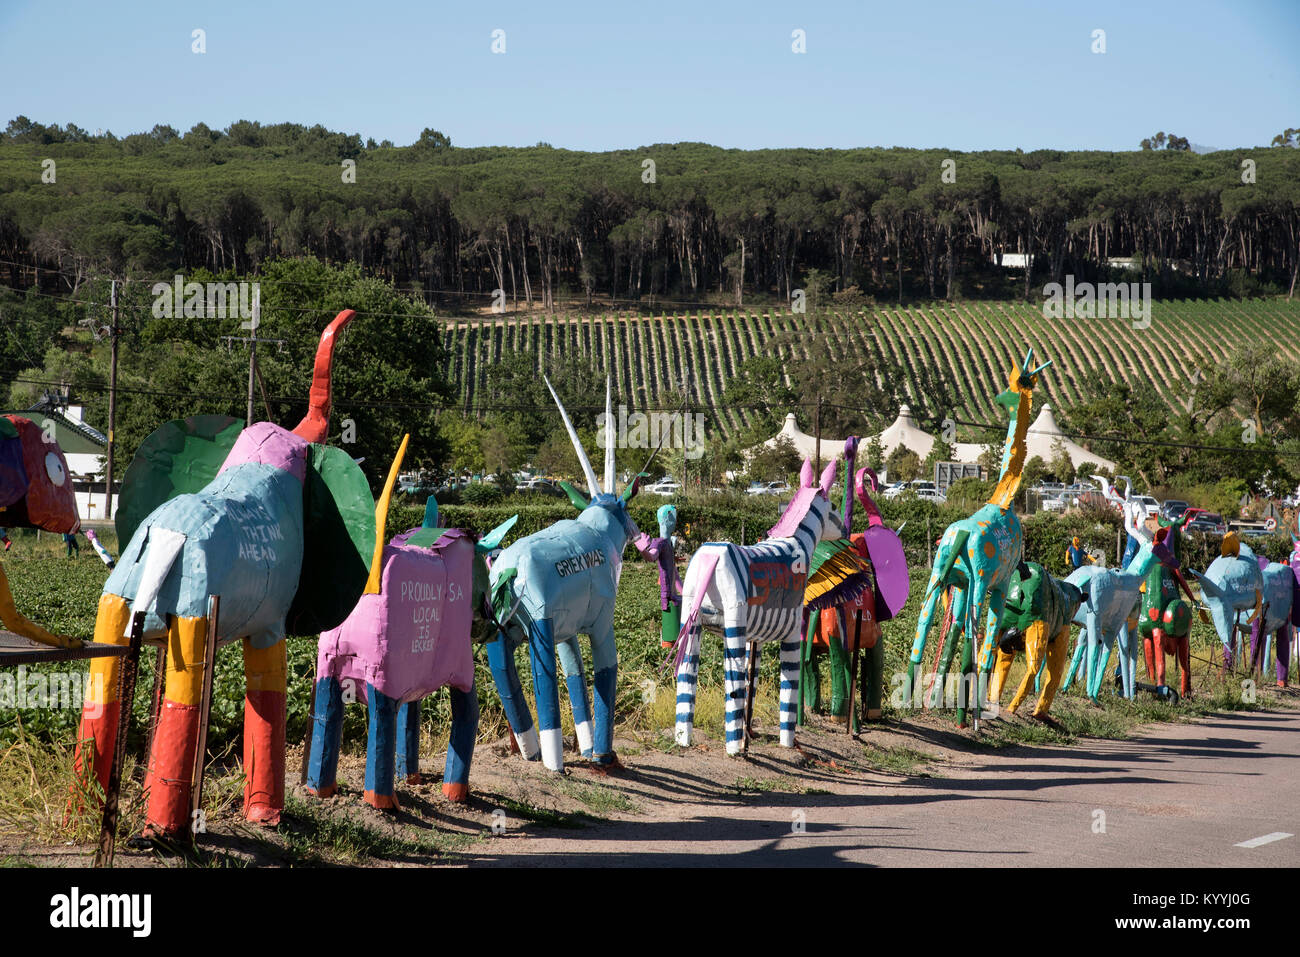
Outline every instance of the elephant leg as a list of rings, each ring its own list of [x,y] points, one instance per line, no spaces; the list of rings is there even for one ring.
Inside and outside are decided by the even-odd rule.
[[[594,728],[591,760],[597,764],[606,765],[617,764],[613,743],[613,730],[616,712],[617,666],[617,650],[612,620],[603,628],[597,628],[591,639],[594,676]]]
[[[1288,678],[1291,646],[1292,642],[1292,624],[1286,623],[1277,632],[1276,650],[1275,654],[1276,660],[1276,676],[1277,686],[1281,688],[1286,687]]]
[[[308,792],[322,798],[331,797],[337,790],[337,767],[340,751],[343,714],[342,685],[337,678],[327,676],[318,680],[315,691],[311,752],[309,757],[307,788]]]
[[[796,714],[799,691],[799,636],[796,630],[782,641],[780,647],[780,686],[779,690],[780,744],[784,747],[794,747],[796,738]],[[840,669],[842,673],[846,670],[845,666]]]
[[[996,655],[989,688],[989,701],[995,703],[1000,703],[1004,686],[1015,657],[1014,653],[1005,651],[999,648]]]
[[[674,738],[677,745],[684,747],[690,747],[693,728],[693,717],[696,703],[697,683],[700,643],[700,626],[697,620],[684,640],[685,650],[676,674],[676,701]]]
[[[508,722],[515,737],[519,750],[526,760],[534,761],[540,758],[540,747],[531,712],[525,700],[516,665],[514,651],[505,635],[499,632],[495,639],[487,643],[487,650],[489,665]]]
[[[244,812],[247,820],[268,825],[278,824],[284,805],[286,698],[287,686],[287,648],[283,638],[269,648],[256,649],[246,637],[244,643],[244,659],[246,683],[244,742],[244,762],[246,777]]]
[[[395,790],[396,726],[398,702],[367,683],[366,689],[369,715],[366,766],[363,799],[377,809],[400,809],[400,803]]]
[[[563,770],[563,748],[556,667],[556,650],[552,623],[549,619],[532,621],[529,631],[529,645],[539,732],[539,739],[543,764],[548,769],[556,772]]]
[[[574,638],[556,643],[560,665],[564,673],[572,711],[578,748],[583,756],[590,759],[593,753],[591,710],[588,702],[584,667],[578,640]]]
[[[422,782],[419,766],[422,699],[401,704],[397,709],[396,724],[396,752],[395,775],[410,784],[416,785]]]
[[[1029,693],[1030,683],[1034,681],[1046,655],[1046,624],[1039,620],[1031,623],[1025,632],[1025,647],[1026,669],[1017,690],[1008,706],[1008,712],[1015,713]]]
[[[749,690],[747,669],[748,647],[745,626],[726,628],[724,638],[725,746],[727,755],[738,755],[744,748],[744,723]]]
[[[121,659],[115,656],[91,659],[74,762],[78,780],[88,780],[92,773],[101,793],[106,789],[115,747],[120,715],[119,688]],[[127,633],[131,615],[129,603],[119,595],[103,594],[99,601],[94,638],[96,643],[122,645],[129,643]],[[81,808],[81,795],[73,794],[74,806]]]
[[[145,790],[149,795],[145,834],[175,839],[189,836],[190,802],[197,745],[204,671],[204,658],[208,622],[206,618],[170,617],[168,621],[165,696],[153,738],[150,765],[145,782]],[[283,740],[281,736],[281,790],[283,786]]]
[[[442,792],[451,801],[462,804],[468,799],[469,789],[468,781],[479,721],[479,708],[477,690],[473,687],[467,692],[454,688],[450,689],[452,727],[445,765]]]
[[[1069,631],[1067,624],[1059,630],[1054,638],[1048,642],[1044,659],[1044,682],[1042,691],[1032,713],[1034,717],[1045,717],[1049,712],[1066,666]]]

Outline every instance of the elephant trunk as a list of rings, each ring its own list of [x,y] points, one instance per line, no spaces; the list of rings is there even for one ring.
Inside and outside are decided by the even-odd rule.
[[[312,384],[309,396],[309,409],[307,414],[292,432],[312,443],[324,443],[327,437],[329,416],[332,400],[332,367],[334,348],[338,333],[352,321],[356,314],[353,310],[348,309],[340,312],[322,333],[314,363]]]

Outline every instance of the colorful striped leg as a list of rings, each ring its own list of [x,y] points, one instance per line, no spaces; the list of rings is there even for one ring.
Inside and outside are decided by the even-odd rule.
[[[419,766],[420,738],[422,699],[401,704],[397,709],[396,726],[396,752],[395,775],[410,784],[417,785],[422,782]]]
[[[190,796],[199,724],[207,624],[204,618],[172,617],[168,622],[165,698],[153,738],[150,767],[144,784],[149,798],[145,834],[172,839],[189,837]]]
[[[592,760],[598,764],[616,764],[616,759],[613,746],[613,729],[615,716],[617,677],[617,651],[612,620],[604,633],[591,635],[595,690],[594,711],[595,716]]]
[[[257,649],[244,638],[244,657],[246,684],[244,743],[244,763],[246,778],[244,813],[249,821],[271,825],[278,824],[284,807],[286,694],[287,688],[287,648],[283,638],[269,648]]]
[[[564,673],[572,711],[578,748],[583,756],[590,759],[593,753],[593,743],[591,717],[591,710],[588,702],[584,668],[577,637],[557,643],[557,650],[561,668]]]
[[[452,802],[463,803],[468,799],[469,791],[468,780],[479,720],[479,707],[476,689],[472,688],[467,692],[451,687],[450,694],[452,726],[444,772],[443,794]]]
[[[551,621],[547,620],[533,621],[529,631],[529,645],[537,713],[542,762],[547,769],[557,772],[563,770],[563,745],[559,707],[559,696],[556,669],[556,650]]]
[[[833,716],[843,716],[847,706],[849,658],[846,652],[846,644],[838,627],[828,634],[830,671],[832,688],[830,710]]]
[[[690,747],[693,727],[693,716],[695,708],[700,641],[700,626],[697,621],[691,628],[685,639],[687,649],[678,668],[676,679],[676,704],[675,741],[678,746]]]
[[[399,703],[367,683],[366,689],[369,714],[364,800],[370,805],[379,809],[401,809],[395,790],[396,718]]]
[[[780,744],[784,747],[795,747],[797,701],[799,693],[799,648],[798,631],[781,643],[780,650]]]
[[[865,652],[862,670],[862,696],[866,711],[867,721],[880,720],[883,716],[884,658],[885,650],[883,636],[878,636],[873,646]]]
[[[119,699],[120,657],[91,659],[89,674],[89,685],[86,692],[74,760],[78,781],[87,773],[87,763],[102,793],[107,786],[115,745],[120,713]],[[130,619],[130,607],[126,600],[117,595],[103,594],[99,601],[94,638],[97,643],[124,645],[129,643],[127,632]],[[79,795],[73,794],[73,807],[81,811]]]
[[[340,751],[343,714],[342,686],[337,678],[327,676],[317,681],[313,717],[312,739],[306,788],[309,793],[322,798],[330,797],[337,792],[337,767]]]
[[[725,628],[724,639],[725,742],[727,755],[737,755],[744,749],[744,718],[747,700],[748,684],[746,667],[748,651],[745,625]]]
[[[499,632],[495,639],[487,643],[488,661],[505,714],[521,753],[526,760],[534,761],[540,758],[540,747],[531,712],[525,700],[516,666],[514,651],[503,634]]]

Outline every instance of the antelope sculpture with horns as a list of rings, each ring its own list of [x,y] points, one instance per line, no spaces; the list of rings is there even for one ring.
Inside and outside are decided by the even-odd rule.
[[[564,406],[547,380],[590,490],[590,500],[564,482],[570,501],[582,512],[577,519],[565,520],[519,540],[503,551],[492,565],[490,592],[497,619],[505,626],[488,645],[489,664],[515,738],[523,755],[556,772],[564,769],[556,665],[557,652],[566,677],[580,752],[599,766],[614,765],[613,730],[617,667],[613,614],[624,548],[630,538],[643,553],[650,543],[628,515],[627,505],[638,490],[639,476],[615,496],[614,442],[606,443],[603,491]],[[513,652],[525,639],[529,647],[537,710],[536,727],[520,686]],[[594,669],[594,724],[589,703],[577,635],[589,636]],[[610,387],[607,379],[606,414],[612,416]]]

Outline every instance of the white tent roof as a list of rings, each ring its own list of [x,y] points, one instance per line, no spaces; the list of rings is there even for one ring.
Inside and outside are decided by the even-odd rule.
[[[895,421],[879,435],[880,441],[886,457],[898,446],[902,446],[915,453],[923,460],[928,456],[935,443],[935,439],[921,428],[908,405],[903,404]]]
[[[817,437],[806,434],[797,426],[795,413],[788,413],[781,429],[777,435],[766,441],[762,444],[770,448],[775,447],[779,440],[783,438],[789,439],[798,454],[803,458],[815,460],[817,455]],[[823,436],[821,440],[821,459],[824,463],[843,457],[844,440],[830,438]]]
[[[1046,462],[1050,462],[1054,454],[1053,446],[1058,441],[1062,444],[1073,465],[1077,467],[1086,462],[1091,462],[1112,472],[1117,467],[1116,463],[1086,449],[1065,437],[1056,421],[1050,404],[1044,404],[1036,420],[1031,424],[1026,439],[1028,450],[1028,457],[1039,456]]]

